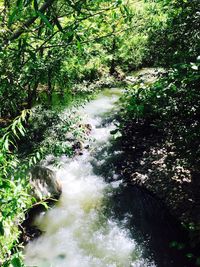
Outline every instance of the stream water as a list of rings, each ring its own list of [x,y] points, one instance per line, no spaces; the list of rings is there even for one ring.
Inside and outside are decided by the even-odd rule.
[[[48,166],[54,169],[62,182],[63,192],[56,206],[45,213],[41,213],[36,219],[36,224],[44,233],[39,238],[34,240],[27,245],[24,252],[26,266],[51,267],[150,267],[156,266],[161,267],[182,267],[187,266],[182,256],[177,252],[171,251],[169,244],[171,240],[179,238],[180,234],[163,208],[152,196],[136,187],[125,185],[120,176],[112,169],[110,161],[105,168],[107,158],[111,156],[109,152],[112,136],[110,132],[115,129],[114,121],[111,119],[117,108],[116,102],[121,92],[117,89],[109,89],[100,94],[96,99],[88,103],[84,108],[80,108],[79,112],[86,122],[92,125],[91,139],[89,143],[89,149],[85,149],[83,155],[79,155],[72,159],[62,156],[60,160],[60,167]],[[116,148],[112,155],[120,155],[121,151]]]

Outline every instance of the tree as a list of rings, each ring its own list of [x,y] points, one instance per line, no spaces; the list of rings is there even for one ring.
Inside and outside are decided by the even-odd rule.
[[[38,88],[45,87],[50,99],[53,89],[59,86],[60,79],[58,77],[65,63],[69,60],[68,56],[71,51],[77,51],[84,44],[91,41],[93,43],[101,37],[97,25],[102,29],[101,25],[106,25],[104,19],[108,16],[110,11],[118,8],[119,1],[107,1],[103,0],[93,1],[88,1],[84,0],[78,1],[66,1],[62,0],[58,1],[48,0],[40,2],[36,0],[30,1],[16,0],[18,1],[4,1],[1,5],[2,14],[1,19],[2,30],[0,36],[1,47],[0,56],[1,69],[0,67],[1,78],[0,99],[3,104],[0,111],[1,117],[14,117],[25,107],[30,108],[36,100]],[[97,31],[95,32],[88,28],[89,24]],[[111,33],[106,30],[106,34],[113,34]]]

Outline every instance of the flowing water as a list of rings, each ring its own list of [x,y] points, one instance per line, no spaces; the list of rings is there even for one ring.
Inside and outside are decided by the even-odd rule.
[[[86,122],[92,125],[91,139],[89,143],[89,149],[85,149],[83,155],[79,155],[72,159],[65,157],[61,157],[60,161],[61,165],[57,170],[54,166],[48,166],[55,170],[62,182],[63,192],[60,199],[54,208],[45,213],[41,213],[36,220],[36,224],[44,233],[38,238],[28,244],[24,250],[26,266],[50,267],[136,267],[158,266],[160,267],[181,266],[186,266],[179,263],[180,259],[169,256],[168,245],[168,226],[164,225],[159,226],[156,233],[154,222],[159,221],[155,213],[158,208],[159,213],[162,208],[148,194],[135,188],[124,186],[119,176],[112,170],[111,166],[106,169],[99,171],[105,164],[108,157],[108,149],[111,145],[112,136],[110,132],[115,129],[114,121],[105,119],[112,118],[112,114],[116,111],[117,107],[116,102],[121,92],[117,89],[109,89],[100,94],[98,98],[88,103],[85,107],[80,109],[79,112]],[[165,214],[163,218],[159,217],[161,221],[167,221]],[[121,153],[118,149],[113,153],[116,155]],[[110,178],[111,182],[107,182]]]

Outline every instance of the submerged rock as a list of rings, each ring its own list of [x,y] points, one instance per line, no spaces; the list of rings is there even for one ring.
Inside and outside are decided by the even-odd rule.
[[[62,188],[61,183],[57,177],[56,178],[56,173],[52,170],[46,167],[38,165],[37,165],[31,169],[30,174],[30,182],[33,196],[38,200],[50,198],[53,198],[58,199],[60,196],[62,192]]]

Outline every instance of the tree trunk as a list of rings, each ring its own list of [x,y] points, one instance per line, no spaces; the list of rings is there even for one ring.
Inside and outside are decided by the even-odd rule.
[[[115,56],[116,44],[116,40],[114,36],[113,40],[111,52],[112,54],[112,59],[110,69],[109,71],[110,75],[114,75],[116,73],[116,69]]]
[[[32,108],[33,104],[36,99],[37,93],[38,81],[36,81],[35,84],[34,83],[32,90],[31,88],[31,84],[28,85],[28,92],[27,103],[27,107],[28,109]]]
[[[52,93],[53,89],[51,75],[52,72],[50,68],[48,71],[48,86],[47,91],[48,101],[50,105],[52,102]]]
[[[39,16],[37,13],[36,15],[26,20],[21,27],[20,27],[9,37],[7,41],[12,41],[16,39],[24,33],[27,29],[28,28],[33,24],[38,17]],[[42,14],[43,13],[48,9],[46,8],[50,7],[55,0],[47,0],[41,7],[39,10]]]

